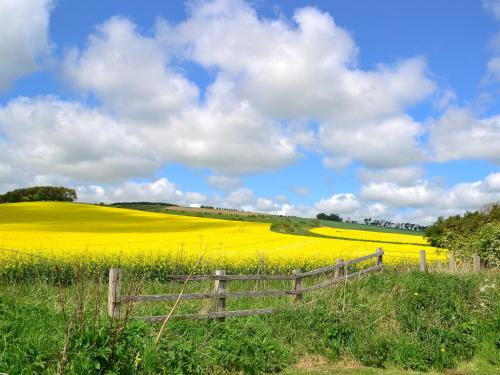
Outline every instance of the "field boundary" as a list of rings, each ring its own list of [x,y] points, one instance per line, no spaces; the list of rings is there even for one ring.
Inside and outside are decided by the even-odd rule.
[[[223,320],[227,317],[236,317],[267,314],[273,313],[274,309],[260,309],[225,311],[226,300],[230,298],[251,298],[268,297],[291,296],[297,302],[301,302],[304,294],[315,290],[325,288],[338,283],[373,272],[383,270],[383,248],[377,248],[376,252],[365,256],[347,261],[338,258],[336,264],[305,272],[296,269],[289,275],[226,275],[224,270],[218,270],[212,275],[172,275],[166,278],[172,282],[179,281],[187,282],[206,281],[214,281],[213,293],[187,293],[148,295],[121,295],[121,285],[123,274],[121,268],[111,268],[109,272],[108,297],[108,315],[113,319],[119,319],[121,305],[140,302],[174,301],[187,300],[210,299],[216,302],[215,312],[166,316],[138,316],[134,318],[150,322],[162,322],[168,319],[212,319]],[[272,290],[227,292],[226,287],[228,282],[239,280],[273,280],[292,281],[292,290]],[[334,271],[334,277],[305,288],[302,287],[302,281],[308,277],[322,275]],[[349,274],[348,266],[376,258],[376,265]]]

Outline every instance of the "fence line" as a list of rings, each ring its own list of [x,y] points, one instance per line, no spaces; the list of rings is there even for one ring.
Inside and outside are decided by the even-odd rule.
[[[458,271],[456,254],[450,252],[448,256],[448,268],[449,272],[454,273]],[[420,258],[419,269],[422,273],[428,271],[428,264],[426,260],[426,252],[423,248],[420,252]],[[481,262],[479,254],[473,254],[472,259],[472,268],[473,272],[479,272],[481,269]]]
[[[216,312],[191,314],[172,316],[176,319],[201,319],[214,318],[218,320],[223,320],[227,317],[235,317],[273,313],[273,309],[262,309],[225,311],[226,299],[231,298],[250,298],[286,296],[292,296],[297,301],[301,301],[304,294],[319,289],[372,272],[383,270],[383,249],[378,247],[375,253],[348,261],[338,260],[335,265],[320,268],[303,273],[298,270],[294,270],[291,275],[226,275],[224,270],[217,270],[214,275],[196,275],[192,276],[182,275],[173,275],[166,278],[172,281],[201,281],[214,280],[214,291],[210,293],[162,294],[152,295],[121,295],[121,287],[122,271],[118,268],[111,268],[109,274],[108,303],[108,315],[114,319],[119,318],[120,312],[120,304],[125,303],[188,300],[209,299],[216,300]],[[227,292],[226,287],[227,282],[237,280],[293,280],[293,286],[291,290],[274,290]],[[334,278],[316,284],[306,288],[302,288],[302,281],[308,277],[325,274],[334,271]],[[348,273],[348,266],[363,262],[376,257],[376,265],[352,273]],[[150,322],[165,321],[165,316],[135,317]]]

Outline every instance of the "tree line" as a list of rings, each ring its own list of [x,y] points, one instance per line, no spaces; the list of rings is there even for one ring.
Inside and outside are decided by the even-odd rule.
[[[74,189],[64,187],[44,186],[34,186],[36,187],[21,188],[10,191],[0,196],[0,203],[32,202],[35,201],[58,201],[71,202],[77,199],[77,195]]]
[[[474,253],[480,256],[482,264],[487,267],[500,267],[500,202],[487,204],[479,210],[459,215],[451,216],[447,218],[439,217],[437,221],[426,229],[425,236],[433,247],[445,248],[454,253],[459,257],[470,258]]]
[[[339,222],[344,222],[358,224],[363,224],[372,226],[376,226],[390,228],[403,229],[417,231],[425,231],[426,227],[418,224],[406,222],[404,223],[395,223],[387,220],[381,219],[364,218],[363,221],[358,223],[357,221],[349,219],[344,220],[340,215],[334,213],[328,214],[324,213],[320,213],[315,217],[319,220],[325,220]]]

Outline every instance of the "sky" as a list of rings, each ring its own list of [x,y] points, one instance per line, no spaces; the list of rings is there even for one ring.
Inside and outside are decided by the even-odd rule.
[[[0,0],[0,193],[19,187],[39,185],[62,185],[75,188],[80,202],[154,201],[193,206],[206,205],[270,213],[313,217],[319,212],[335,213],[355,221],[368,217],[428,224],[437,218],[480,208],[486,203],[500,200],[500,0],[438,0],[426,3],[418,0],[247,1],[237,0],[140,2],[132,0],[85,1],[53,0]]]

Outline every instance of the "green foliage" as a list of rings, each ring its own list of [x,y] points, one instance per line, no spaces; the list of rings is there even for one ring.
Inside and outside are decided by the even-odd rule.
[[[307,296],[304,304],[293,304],[288,300],[269,299],[261,303],[278,309],[277,313],[268,316],[228,319],[224,322],[208,321],[171,321],[157,346],[153,340],[160,326],[131,320],[123,329],[102,316],[94,319],[94,306],[88,306],[83,320],[75,322],[69,337],[65,373],[74,374],[224,374],[236,373],[255,374],[280,372],[304,355],[317,354],[334,361],[344,359],[355,360],[366,366],[408,369],[423,371],[448,369],[477,357],[485,369],[498,368],[500,364],[500,276],[494,273],[462,276],[431,273],[404,273],[389,268],[382,273],[372,275],[313,294]],[[0,371],[11,374],[28,373],[54,373],[61,363],[67,325],[61,313],[57,288],[42,281],[37,284],[0,284]],[[144,304],[140,315],[157,314],[166,308]],[[249,308],[248,301],[232,300],[229,309]],[[75,295],[79,289],[78,284],[65,287],[64,294]],[[100,306],[105,309],[105,295]],[[268,284],[269,290],[278,287]],[[95,298],[87,295],[87,302]]]
[[[324,220],[331,221],[342,222],[343,220],[340,215],[334,213],[330,214],[320,213],[315,217],[319,220]]]
[[[76,190],[63,187],[40,186],[18,189],[6,193],[0,196],[0,203],[10,203],[34,201],[60,201],[71,202],[77,199]]]
[[[441,217],[432,225],[427,228],[425,232],[425,236],[433,246],[447,249],[455,253],[460,257],[469,258],[474,254],[478,254],[484,267],[500,267],[500,204],[491,204],[478,211],[465,213],[463,216],[458,215],[449,217],[445,219]]]

